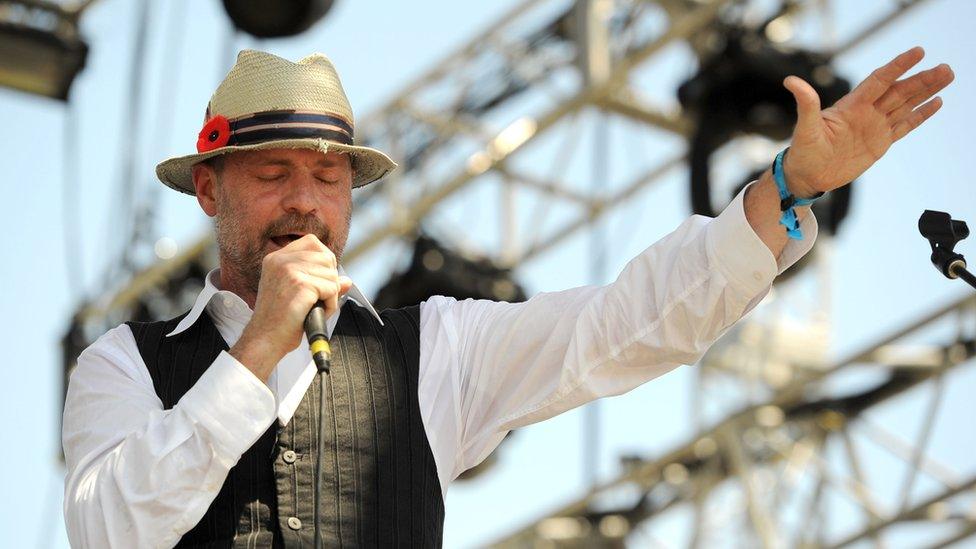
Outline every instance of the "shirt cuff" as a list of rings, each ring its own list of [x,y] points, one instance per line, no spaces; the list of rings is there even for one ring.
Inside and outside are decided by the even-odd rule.
[[[800,240],[789,239],[778,260],[756,233],[746,218],[744,208],[744,197],[747,189],[758,182],[754,181],[742,189],[721,214],[710,222],[707,230],[706,243],[708,253],[724,276],[749,296],[757,295],[771,285],[775,277],[791,266],[811,249],[818,234],[818,223],[812,211],[805,216],[800,225],[804,238]]]
[[[244,452],[253,445],[268,428],[275,418],[276,406],[275,397],[267,386],[237,360],[226,351],[222,351],[200,378],[180,400],[178,404],[185,413],[210,434],[214,445],[236,463]]]

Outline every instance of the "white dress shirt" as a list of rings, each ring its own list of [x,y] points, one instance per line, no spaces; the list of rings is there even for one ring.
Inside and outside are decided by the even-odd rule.
[[[684,364],[694,364],[710,345],[766,295],[774,278],[808,251],[817,236],[817,221],[809,214],[801,224],[805,240],[789,241],[778,262],[748,224],[743,209],[744,189],[718,217],[693,216],[630,261],[613,283],[540,294],[518,304],[434,297],[421,305],[418,397],[421,415],[444,495],[451,480],[483,460],[511,429],[538,422],[598,398],[623,393]],[[170,547],[199,522],[220,489],[229,471],[276,419],[286,425],[316,373],[306,341],[283,358],[265,384],[224,350],[172,409],[164,410],[128,325],[123,324],[105,333],[82,353],[70,376],[63,418],[63,442],[66,464],[64,512],[69,541],[76,547]],[[172,333],[183,331],[206,311],[229,347],[236,343],[253,312],[236,294],[218,289],[219,270],[211,271],[192,309]],[[377,314],[355,285],[347,296]],[[329,319],[330,334],[338,319]]]

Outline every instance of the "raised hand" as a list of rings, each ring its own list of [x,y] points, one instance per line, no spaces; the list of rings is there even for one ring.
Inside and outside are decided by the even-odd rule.
[[[808,83],[795,76],[785,78],[784,85],[794,96],[797,103],[798,121],[793,133],[790,149],[784,161],[784,171],[789,186],[794,195],[802,197],[832,190],[847,184],[859,176],[885,154],[892,144],[919,126],[942,107],[942,98],[932,96],[947,86],[955,77],[948,64],[942,64],[904,79],[897,80],[925,56],[922,47],[914,47],[873,72],[853,90],[830,107],[822,111],[818,95]]]

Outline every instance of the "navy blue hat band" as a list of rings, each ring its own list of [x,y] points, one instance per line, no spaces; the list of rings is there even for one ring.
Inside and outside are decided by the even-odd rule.
[[[320,138],[349,145],[353,145],[353,130],[351,125],[341,118],[326,114],[290,111],[272,111],[247,116],[230,122],[230,136],[226,145],[244,145],[274,140],[304,138]]]

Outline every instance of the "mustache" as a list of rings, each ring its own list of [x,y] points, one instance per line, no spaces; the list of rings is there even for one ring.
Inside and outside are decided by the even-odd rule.
[[[275,236],[288,233],[308,233],[315,234],[321,242],[328,244],[331,236],[331,231],[318,219],[313,216],[304,216],[297,214],[288,214],[271,223],[264,232],[265,239],[269,240]]]

